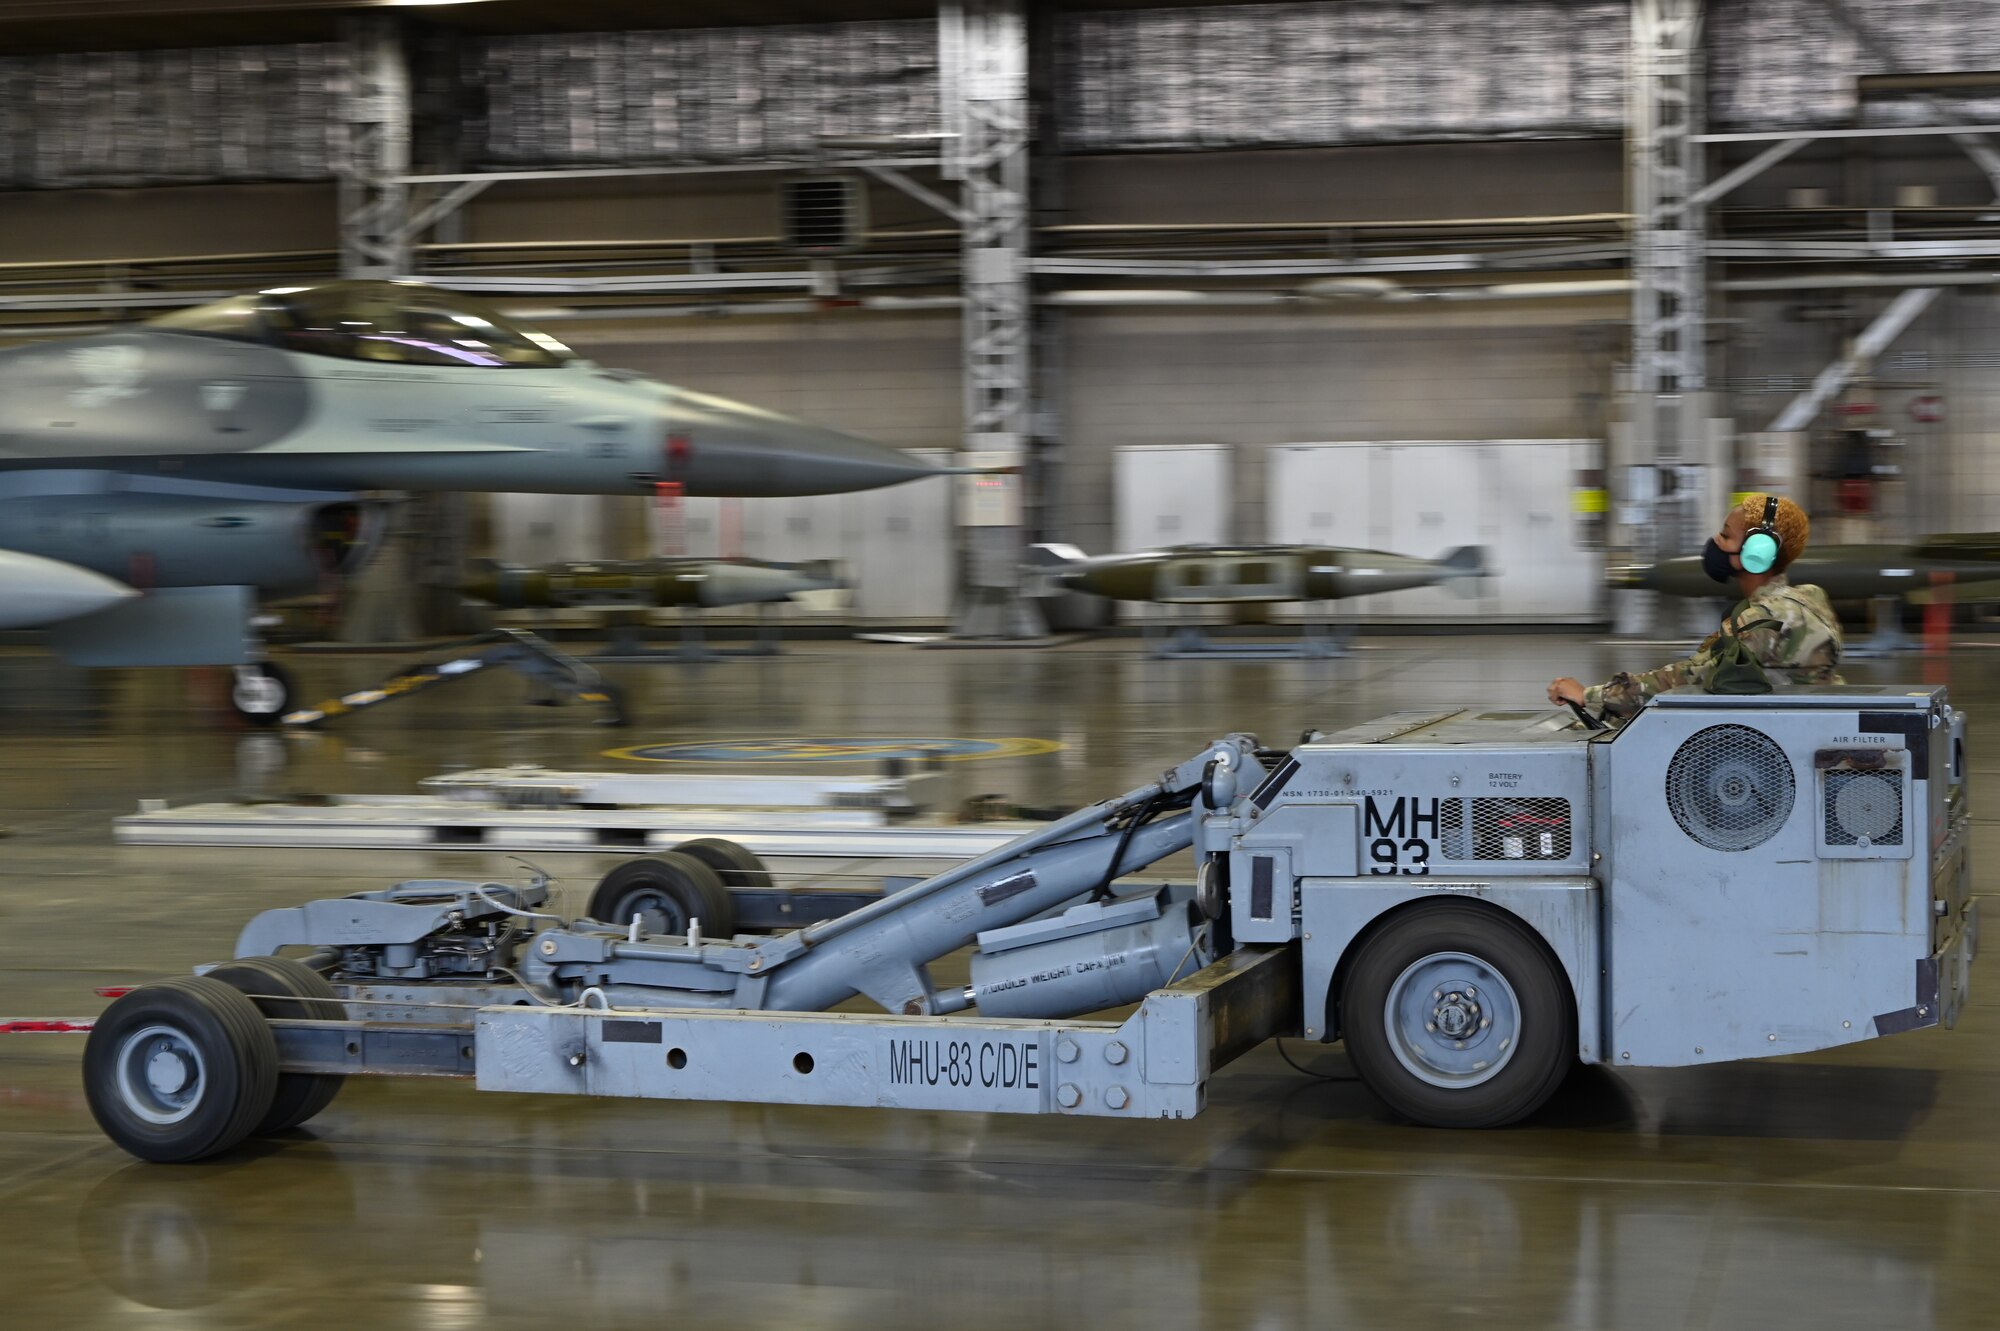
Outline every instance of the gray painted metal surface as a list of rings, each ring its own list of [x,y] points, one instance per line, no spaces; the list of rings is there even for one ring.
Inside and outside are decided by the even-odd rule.
[[[1824,1048],[1876,1036],[1881,1015],[1909,1011],[1924,1026],[1942,1019],[1935,993],[1925,1002],[1920,971],[1937,952],[1939,921],[1958,929],[1961,920],[1936,914],[1932,889],[1934,850],[1948,846],[1949,722],[1941,690],[1822,690],[1751,704],[1751,699],[1670,694],[1624,729],[1597,778],[1596,800],[1611,821],[1601,873],[1606,881],[1607,1057],[1622,1065],[1698,1063]],[[1893,758],[1897,767],[1859,769],[1899,806],[1867,846],[1827,844],[1823,813],[1849,763]],[[1720,754],[1713,808],[1683,815],[1707,841],[1661,816],[1663,773],[1670,803],[1676,792],[1672,765],[1698,760],[1707,748]],[[1735,797],[1732,780],[1756,792]]]

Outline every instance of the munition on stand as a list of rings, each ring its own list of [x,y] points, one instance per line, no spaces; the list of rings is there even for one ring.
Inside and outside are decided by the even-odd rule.
[[[1861,600],[1892,595],[1914,603],[2000,601],[2000,533],[1964,533],[1927,536],[1908,544],[1864,544],[1812,546],[1784,571],[1793,585],[1818,585],[1834,600]],[[1653,591],[1680,597],[1735,597],[1734,588],[1715,583],[1703,573],[1700,557],[1682,557],[1654,564],[1634,563],[1609,567],[1606,577],[1613,588]]]
[[[1459,546],[1433,560],[1371,550],[1295,545],[1216,546],[1185,545],[1147,552],[1092,557],[1073,546],[1048,544],[1031,547],[1029,568],[1057,586],[1110,599],[1182,604],[1213,604],[1328,600],[1449,583],[1463,596],[1475,593],[1475,580],[1491,575],[1482,546]]]
[[[843,589],[849,585],[840,564],[832,560],[780,563],[741,559],[680,558],[631,561],[571,562],[533,569],[495,565],[461,586],[465,594],[503,609],[601,609],[690,607],[709,608],[783,601],[806,593]]]

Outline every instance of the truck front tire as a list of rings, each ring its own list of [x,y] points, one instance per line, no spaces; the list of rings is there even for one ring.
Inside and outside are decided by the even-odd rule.
[[[1459,900],[1425,904],[1390,919],[1362,943],[1340,993],[1341,1024],[1351,1060],[1364,1083],[1399,1114],[1419,1124],[1440,1127],[1496,1127],[1516,1122],[1538,1109],[1563,1081],[1576,1059],[1574,1006],[1564,971],[1529,927],[1500,909]]]

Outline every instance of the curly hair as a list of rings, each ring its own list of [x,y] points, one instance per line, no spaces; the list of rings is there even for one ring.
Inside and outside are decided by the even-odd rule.
[[[1780,539],[1780,554],[1771,572],[1781,573],[1806,551],[1809,537],[1810,519],[1801,506],[1789,498],[1779,497],[1777,513],[1773,523]],[[1762,522],[1769,495],[1762,493],[1752,493],[1744,496],[1734,511],[1743,514],[1749,527],[1755,527]]]

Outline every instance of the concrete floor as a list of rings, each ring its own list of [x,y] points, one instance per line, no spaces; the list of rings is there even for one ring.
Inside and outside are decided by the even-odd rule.
[[[1528,1125],[1476,1134],[1402,1126],[1351,1080],[1339,1049],[1288,1044],[1307,1076],[1265,1047],[1220,1074],[1201,1119],[1171,1124],[546,1099],[478,1094],[466,1083],[352,1082],[330,1110],[292,1137],[208,1166],[136,1165],[97,1134],[78,1086],[79,1037],[6,1036],[0,1051],[0,1325],[27,1327],[602,1327],[1467,1326],[1632,1328],[2000,1326],[2000,1284],[1989,1241],[2000,1228],[2000,982],[1988,949],[1962,1024],[1807,1057],[1682,1071],[1583,1072]],[[0,1016],[91,1014],[94,986],[153,978],[227,955],[238,925],[256,910],[416,875],[510,872],[500,856],[128,849],[110,845],[107,820],[144,796],[186,800],[309,790],[407,792],[419,776],[469,764],[611,765],[598,754],[615,743],[775,734],[1040,736],[1064,745],[1043,757],[955,764],[954,790],[1078,802],[1123,790],[1221,731],[1251,729],[1273,742],[1402,707],[1480,701],[1529,706],[1557,672],[1592,678],[1666,654],[1571,637],[1380,639],[1348,663],[1150,663],[1125,642],[1042,651],[939,651],[816,643],[776,662],[623,668],[640,723],[625,735],[594,728],[585,712],[524,709],[514,680],[486,677],[370,713],[319,738],[241,733],[218,708],[219,680],[179,671],[72,674],[33,652],[0,653],[0,899]],[[1975,813],[1992,823],[1997,764],[1980,738],[2000,726],[1999,652],[1966,644],[1947,661],[1856,665],[1855,680],[1949,679],[1974,722]],[[310,689],[353,687],[381,676],[385,659],[298,658]],[[561,856],[572,908],[608,860]]]

